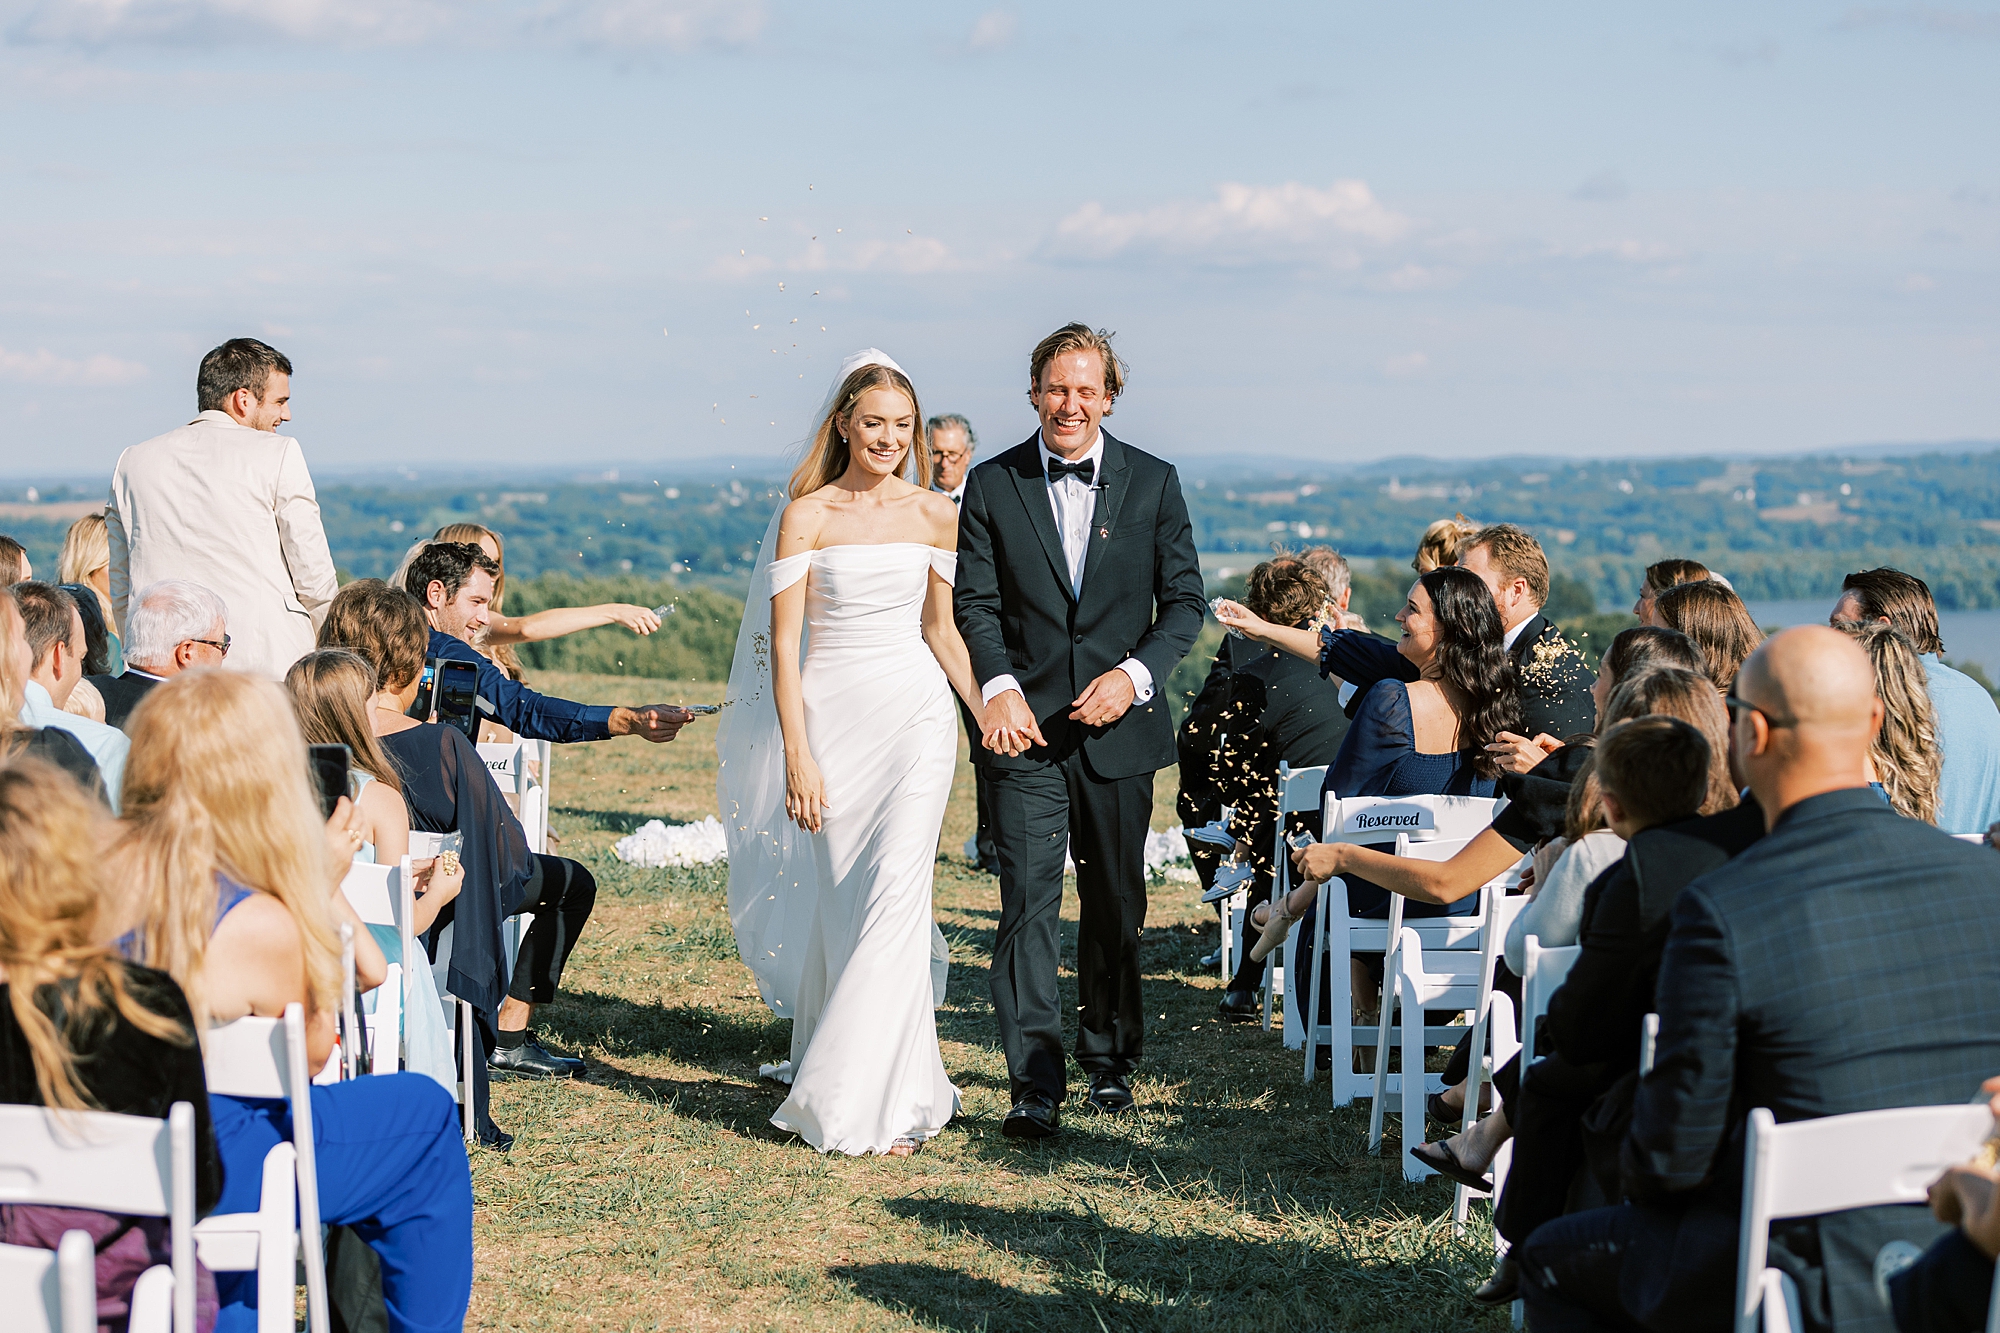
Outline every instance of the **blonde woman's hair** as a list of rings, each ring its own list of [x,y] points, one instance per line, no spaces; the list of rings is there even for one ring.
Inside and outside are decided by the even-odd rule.
[[[1481,525],[1471,522],[1462,513],[1450,518],[1437,520],[1428,525],[1421,537],[1410,566],[1421,575],[1437,567],[1456,564],[1460,550],[1482,530]]]
[[[89,586],[96,593],[106,626],[114,625],[112,606],[109,597],[91,583],[90,576],[109,565],[110,557],[107,525],[103,513],[86,514],[74,522],[67,531],[58,561],[57,583]]]
[[[900,370],[877,364],[858,368],[843,381],[824,420],[820,424],[804,458],[789,479],[788,497],[798,499],[836,481],[847,469],[852,457],[844,433],[854,408],[863,394],[877,388],[890,389],[908,398],[914,420],[911,446],[897,472],[919,485],[928,486],[933,469],[922,409],[912,383]]]
[[[500,570],[494,577],[494,591],[488,607],[492,613],[502,613],[506,582],[504,541],[498,532],[478,523],[461,522],[444,525],[434,535],[432,541],[469,543],[478,546],[483,541],[491,541]],[[481,641],[477,648],[497,664],[510,679],[518,682],[525,679],[525,670],[518,658],[513,645],[490,645]],[[400,577],[396,586],[404,586]]]
[[[326,648],[304,656],[289,669],[284,680],[306,744],[344,745],[349,749],[352,765],[400,794],[402,787],[401,779],[366,719],[368,699],[379,689],[375,669],[359,654],[347,648]]]
[[[1870,622],[1845,629],[1868,654],[1874,669],[1877,693],[1884,706],[1884,719],[1870,751],[1877,776],[1888,796],[1892,808],[1906,817],[1936,824],[1942,753],[1936,713],[1929,693],[1926,670],[1911,640],[1892,625]]]
[[[196,668],[157,685],[134,711],[129,724],[131,747],[124,780],[122,834],[117,851],[119,873],[133,891],[141,960],[172,975],[183,988],[200,1028],[209,1025],[204,954],[217,923],[218,871],[242,886],[270,894],[290,912],[300,935],[308,1000],[321,1012],[334,1008],[339,990],[339,948],[327,900],[324,825],[305,747],[287,695],[276,684],[226,670]]]
[[[1601,735],[1620,722],[1656,714],[1679,718],[1699,731],[1709,746],[1707,792],[1696,814],[1707,815],[1735,807],[1739,798],[1728,768],[1729,740],[1729,719],[1720,694],[1706,674],[1679,667],[1645,666],[1620,680],[1606,708]]]
[[[0,757],[12,749],[15,731],[22,729],[17,716],[24,702],[26,681],[15,676],[14,668],[16,655],[11,646],[13,639],[25,637],[25,627],[14,598],[0,588]]]
[[[11,1014],[26,1038],[43,1104],[70,1109],[97,1109],[76,1072],[77,1052],[93,1047],[118,1018],[154,1037],[190,1045],[194,1035],[173,1019],[147,1009],[129,993],[120,961],[102,942],[102,845],[109,830],[95,803],[58,769],[34,757],[0,761],[0,965],[5,968]]]

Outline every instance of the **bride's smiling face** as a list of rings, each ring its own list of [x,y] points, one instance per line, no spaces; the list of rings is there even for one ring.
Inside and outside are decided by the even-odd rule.
[[[906,395],[892,388],[873,388],[862,394],[848,415],[845,432],[852,466],[871,476],[893,475],[900,470],[912,446],[917,425],[914,405]]]

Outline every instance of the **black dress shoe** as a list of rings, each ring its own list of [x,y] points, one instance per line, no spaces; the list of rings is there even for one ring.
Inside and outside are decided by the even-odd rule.
[[[497,1046],[488,1059],[489,1072],[551,1078],[569,1078],[581,1076],[585,1067],[581,1061],[553,1055],[531,1037],[517,1047]]]
[[[504,1153],[510,1151],[515,1141],[515,1136],[502,1130],[490,1123],[477,1131],[477,1141],[480,1146],[492,1149]]]
[[[1131,1110],[1134,1102],[1126,1076],[1114,1073],[1100,1073],[1093,1076],[1088,1097],[1089,1102],[1100,1111],[1109,1114],[1116,1114]]]
[[[1261,1017],[1261,1008],[1254,990],[1231,990],[1226,990],[1218,1005],[1218,1010],[1224,1019],[1231,1022],[1246,1023],[1258,1021]]]
[[[1002,1135],[1009,1138],[1037,1140],[1054,1136],[1059,1130],[1059,1111],[1056,1103],[1044,1094],[1031,1092],[1015,1103],[1003,1122]]]
[[[1519,1285],[1519,1272],[1516,1260],[1510,1254],[1500,1260],[1491,1276],[1471,1294],[1473,1300],[1484,1305],[1499,1305],[1509,1303],[1517,1297]]]

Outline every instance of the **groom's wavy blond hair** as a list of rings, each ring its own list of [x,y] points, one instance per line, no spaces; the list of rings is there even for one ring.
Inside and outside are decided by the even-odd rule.
[[[899,369],[874,363],[855,370],[844,380],[803,459],[790,478],[788,495],[796,500],[836,481],[848,468],[852,456],[844,433],[858,399],[871,389],[886,388],[903,394],[910,402],[914,419],[912,445],[896,471],[914,483],[927,488],[933,472],[925,419],[913,385]]]

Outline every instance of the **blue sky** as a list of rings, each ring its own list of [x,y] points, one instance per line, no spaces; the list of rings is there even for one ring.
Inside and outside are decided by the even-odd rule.
[[[1133,377],[1112,429],[1158,453],[1363,459],[1403,454],[1772,452],[1871,442],[2000,438],[2000,6],[857,4],[660,0],[0,0],[0,472],[106,471],[120,448],[188,418],[199,354],[237,332],[268,337],[297,361],[294,426],[316,468],[679,463],[774,457],[800,437],[839,357],[872,343],[904,362],[930,410],[966,412],[989,449],[1027,436],[1026,351],[1072,317],[1116,329]]]

